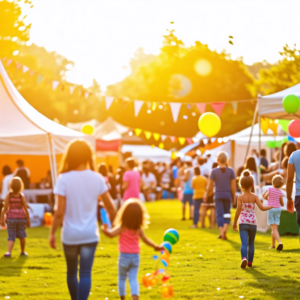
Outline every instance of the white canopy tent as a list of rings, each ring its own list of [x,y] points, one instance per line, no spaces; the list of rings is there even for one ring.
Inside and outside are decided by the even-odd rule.
[[[95,143],[94,137],[88,136],[84,134],[65,127],[47,118],[32,107],[21,95],[12,83],[0,60],[0,155],[33,155],[40,156],[44,155],[49,156],[53,184],[55,183],[57,175],[56,162],[56,154],[62,154],[67,143],[74,138],[83,138],[89,140],[94,148]]]
[[[291,120],[300,118],[300,110],[295,114],[287,114],[284,109],[282,105],[282,101],[284,97],[288,95],[293,94],[300,98],[300,82],[299,84],[279,92],[270,95],[264,96],[258,99],[258,113],[259,117],[264,117],[272,119],[284,119]]]

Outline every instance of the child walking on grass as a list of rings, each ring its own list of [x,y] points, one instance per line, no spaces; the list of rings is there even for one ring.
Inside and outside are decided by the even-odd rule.
[[[8,252],[3,256],[9,258],[10,258],[15,241],[16,237],[20,239],[21,251],[21,256],[27,256],[27,253],[25,251],[26,226],[30,228],[30,220],[27,208],[26,200],[23,194],[21,193],[23,189],[23,183],[20,177],[14,177],[10,182],[10,191],[7,195],[5,200],[4,207],[1,213],[0,224],[4,225],[5,214],[7,214],[7,218],[8,242]]]
[[[254,180],[251,175],[249,170],[244,170],[241,176],[239,183],[242,193],[238,198],[238,202],[233,227],[233,229],[237,231],[237,222],[239,218],[239,230],[241,242],[242,243],[241,250],[241,258],[242,256],[241,268],[252,267],[253,260],[254,256],[254,243],[257,227],[255,212],[255,203],[263,211],[269,210],[273,208],[273,206],[264,207],[258,197],[254,193],[250,192],[254,185]]]
[[[137,278],[140,259],[139,252],[140,254],[139,239],[140,237],[146,245],[154,248],[155,251],[163,250],[163,247],[156,244],[148,238],[146,236],[142,228],[145,228],[148,223],[148,215],[145,207],[141,201],[137,199],[129,199],[123,204],[118,212],[114,223],[115,227],[110,230],[104,225],[102,228],[104,234],[109,237],[112,238],[119,235],[119,249],[120,253],[118,267],[119,274],[118,277],[118,287],[120,298],[121,300],[125,299],[126,291],[126,279],[128,275],[132,298],[134,300],[139,300],[139,284]]]
[[[283,250],[283,244],[282,244],[278,230],[278,226],[280,225],[281,207],[282,206],[284,206],[283,197],[284,196],[281,190],[279,189],[283,186],[284,182],[283,177],[279,175],[277,175],[273,177],[272,182],[273,187],[271,187],[263,194],[263,198],[267,200],[268,200],[268,205],[273,205],[271,206],[275,207],[268,211],[268,225],[270,225],[272,229],[272,249],[275,249],[275,240],[277,240],[278,244],[277,248],[278,252]]]

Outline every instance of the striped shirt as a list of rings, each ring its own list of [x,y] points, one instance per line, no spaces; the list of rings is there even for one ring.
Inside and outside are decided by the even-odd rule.
[[[121,253],[132,254],[136,254],[140,253],[139,240],[139,230],[135,232],[136,231],[126,229],[120,234],[119,243],[119,250]]]
[[[23,207],[21,195],[20,193],[19,196],[13,196],[13,193],[10,193],[9,198],[9,209],[7,213],[7,218],[10,219],[26,219],[26,217]]]
[[[279,208],[281,207],[280,202],[280,196],[284,196],[283,195],[282,191],[276,188],[272,187],[270,187],[269,190],[268,202],[268,206],[273,206],[275,208]]]

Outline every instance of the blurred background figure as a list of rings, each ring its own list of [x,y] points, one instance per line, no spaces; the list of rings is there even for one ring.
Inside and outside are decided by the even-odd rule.
[[[141,181],[142,191],[145,197],[145,200],[148,201],[155,201],[156,195],[156,191],[157,181],[155,175],[151,172],[149,166],[151,165],[148,161],[144,161],[142,165],[142,170]]]
[[[139,198],[141,181],[139,172],[135,169],[135,160],[131,157],[126,159],[126,171],[123,176],[123,180],[122,187],[124,191],[123,200],[125,201],[130,198],[140,199]]]
[[[25,189],[29,189],[30,185],[30,170],[26,167],[24,165],[24,161],[20,159],[16,161],[17,167],[14,172],[14,176],[20,177],[22,179],[24,186]]]

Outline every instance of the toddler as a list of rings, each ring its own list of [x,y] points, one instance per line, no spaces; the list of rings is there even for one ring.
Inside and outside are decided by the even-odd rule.
[[[283,250],[283,244],[282,244],[278,230],[278,226],[280,225],[281,207],[282,206],[284,206],[283,197],[284,196],[281,190],[279,189],[283,186],[284,182],[283,177],[279,175],[277,175],[273,177],[272,182],[273,187],[271,187],[263,194],[263,198],[267,200],[268,200],[268,205],[272,205],[274,208],[268,211],[268,225],[270,225],[272,229],[272,244],[271,248],[275,250],[275,241],[277,240],[278,244],[277,248],[278,252]]]
[[[239,230],[241,242],[242,243],[241,250],[241,258],[242,256],[241,268],[252,267],[253,260],[254,256],[254,243],[257,227],[255,212],[255,203],[263,211],[269,210],[273,208],[273,206],[264,207],[258,197],[253,193],[251,191],[254,185],[254,180],[251,175],[249,170],[244,170],[240,178],[239,183],[242,193],[238,198],[237,208],[233,225],[233,229],[237,231],[237,222],[239,218]]]
[[[26,226],[30,227],[30,220],[27,208],[26,200],[23,194],[21,193],[23,189],[23,183],[20,177],[14,177],[10,182],[10,191],[7,195],[5,200],[4,207],[1,213],[0,223],[4,225],[5,214],[7,214],[7,218],[8,242],[8,252],[3,256],[9,258],[10,258],[13,247],[15,242],[15,238],[19,238],[21,247],[21,256],[27,256],[27,253],[25,251]]]
[[[126,291],[126,279],[128,274],[132,298],[134,300],[139,300],[139,284],[137,278],[140,259],[139,252],[140,254],[139,239],[140,237],[146,245],[154,248],[155,251],[163,250],[163,247],[156,244],[148,238],[146,236],[142,228],[145,228],[148,223],[148,215],[145,207],[141,201],[137,199],[130,199],[125,201],[118,212],[114,223],[115,227],[110,230],[104,225],[102,228],[104,234],[109,237],[112,238],[119,235],[119,249],[120,253],[118,267],[119,274],[118,277],[118,287],[120,298],[121,300],[125,299]]]

